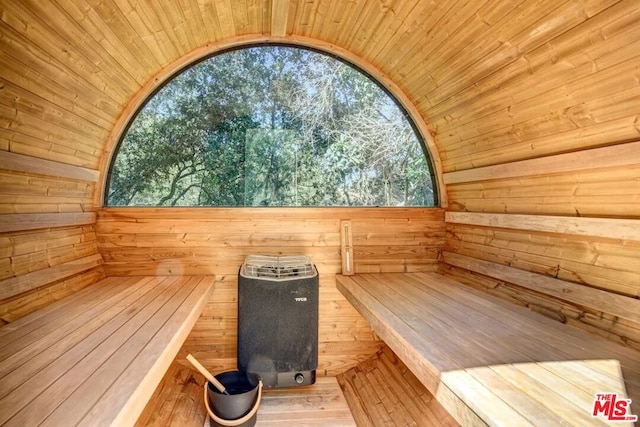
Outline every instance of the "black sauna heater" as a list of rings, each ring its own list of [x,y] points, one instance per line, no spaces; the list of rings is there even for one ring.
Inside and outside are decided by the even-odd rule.
[[[308,385],[315,383],[316,371],[318,364],[318,306],[319,294],[317,269],[308,256],[286,256],[282,257],[249,255],[239,270],[238,287],[238,349],[237,362],[239,370],[257,374],[262,378],[265,388]]]

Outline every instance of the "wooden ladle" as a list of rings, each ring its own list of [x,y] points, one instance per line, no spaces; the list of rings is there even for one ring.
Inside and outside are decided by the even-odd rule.
[[[209,382],[213,384],[216,389],[223,394],[228,395],[230,394],[226,391],[226,387],[220,382],[201,364],[189,353],[186,358]]]

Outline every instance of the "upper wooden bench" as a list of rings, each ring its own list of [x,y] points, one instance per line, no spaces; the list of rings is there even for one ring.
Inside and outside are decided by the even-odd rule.
[[[376,332],[394,351],[459,422],[470,425],[603,425],[602,420],[591,417],[595,392],[616,392],[631,397],[636,403],[631,408],[635,414],[640,413],[640,353],[578,329],[563,324],[459,283],[447,277],[433,273],[394,273],[337,276],[338,288],[371,325]]]
[[[109,277],[45,308],[0,328],[0,424],[20,426],[44,425],[69,426],[81,424],[94,426],[134,424],[205,306],[213,289],[214,277]]]

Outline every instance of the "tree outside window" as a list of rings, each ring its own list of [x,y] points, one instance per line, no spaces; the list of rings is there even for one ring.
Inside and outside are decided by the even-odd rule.
[[[113,206],[433,206],[437,201],[429,159],[423,143],[403,109],[380,86],[354,67],[325,54],[297,47],[265,45],[239,49],[219,54],[190,67],[175,77],[149,99],[133,120],[119,145],[110,172],[107,204]]]

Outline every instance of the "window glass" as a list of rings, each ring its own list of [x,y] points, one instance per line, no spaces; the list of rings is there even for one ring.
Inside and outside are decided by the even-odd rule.
[[[395,100],[368,76],[352,66],[331,56],[302,48],[287,46],[255,46],[221,53],[200,62],[181,72],[150,97],[131,122],[119,145],[110,170],[106,203],[112,206],[432,206],[437,202],[429,159],[422,141],[408,117]]]

